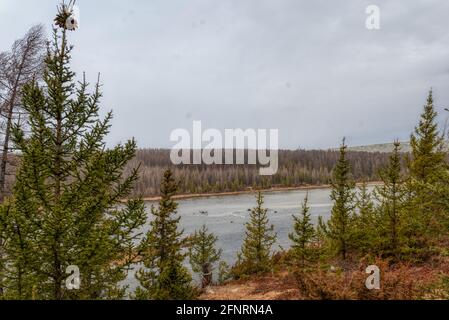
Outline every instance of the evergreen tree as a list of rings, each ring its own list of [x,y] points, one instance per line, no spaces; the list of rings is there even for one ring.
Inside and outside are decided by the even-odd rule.
[[[128,197],[137,178],[137,170],[133,170],[128,178],[123,175],[123,166],[135,156],[136,144],[133,140],[112,149],[105,149],[104,138],[110,128],[111,112],[102,120],[98,119],[100,96],[99,83],[92,94],[87,92],[88,85],[84,79],[77,87],[69,64],[72,47],[68,45],[66,30],[62,29],[53,31],[53,42],[48,47],[42,86],[32,82],[24,86],[22,92],[22,102],[25,112],[29,114],[28,125],[30,132],[26,138],[23,131],[17,126],[13,129],[13,142],[20,153],[21,159],[11,201],[7,201],[0,210],[0,219],[6,240],[5,249],[7,258],[5,276],[6,297],[16,299],[84,299],[121,298],[125,289],[118,284],[125,278],[134,257],[135,243],[140,239],[137,230],[147,221],[142,200],[129,200],[124,207],[120,200]],[[79,267],[81,279],[80,290],[68,290],[65,281],[69,275],[65,272],[69,266]],[[61,10],[59,15],[69,15],[68,10]]]
[[[346,259],[349,248],[350,249],[354,233],[354,220],[355,198],[355,184],[351,176],[350,165],[346,155],[346,151],[347,147],[345,143],[345,138],[340,148],[340,155],[336,165],[333,171],[333,178],[331,184],[331,198],[333,205],[330,218],[327,224],[321,223],[320,227],[325,235],[331,246],[343,259]]]
[[[214,264],[219,261],[222,251],[221,249],[218,250],[215,248],[216,242],[218,238],[213,234],[208,232],[208,230],[204,224],[199,231],[196,231],[191,239],[189,254],[192,270],[200,275],[202,288],[206,287],[212,283],[212,273],[214,269]]]
[[[376,228],[377,218],[375,212],[374,204],[372,200],[371,194],[369,193],[367,184],[365,181],[360,185],[357,196],[356,208],[358,213],[355,219],[355,240],[358,248],[361,252],[363,254],[369,253],[372,248],[375,247],[375,241],[377,237],[376,232]]]
[[[438,130],[437,117],[437,113],[434,108],[432,89],[428,94],[427,102],[424,108],[419,124],[415,129],[410,140],[412,158],[409,164],[409,169],[411,177],[417,182],[422,183],[430,183],[438,179],[442,169],[446,167],[444,147],[444,139]]]
[[[295,257],[299,263],[301,267],[304,267],[306,262],[312,260],[313,252],[310,245],[313,240],[315,236],[315,228],[311,220],[311,216],[309,212],[310,208],[308,204],[308,194],[307,194],[302,204],[301,212],[299,217],[293,215],[294,223],[294,232],[289,234],[289,239],[293,242],[292,249],[293,253]]]
[[[262,206],[264,202],[262,193],[259,191],[256,197],[257,201],[257,206],[252,209],[250,215],[250,221],[246,225],[246,237],[242,246],[241,251],[238,255],[238,259],[237,266],[241,267],[240,274],[246,274],[261,273],[269,271],[271,267],[271,246],[275,243],[277,235],[274,232],[274,226],[269,224],[267,209]]]
[[[139,281],[141,286],[136,291],[136,298],[141,299],[174,300],[189,299],[193,297],[193,293],[191,285],[191,277],[188,271],[183,264],[186,255],[183,251],[183,247],[186,245],[182,230],[177,230],[181,218],[177,214],[177,209],[178,205],[172,198],[177,192],[178,184],[175,180],[171,171],[168,169],[164,174],[163,180],[161,184],[161,198],[157,209],[153,206],[151,211],[154,218],[150,224],[150,228],[140,250],[144,267],[137,272],[136,276]]]
[[[230,266],[224,261],[220,261],[219,263],[218,270],[218,283],[221,284],[223,283],[232,277],[232,274]]]
[[[410,176],[409,193],[411,194],[410,201],[407,205],[410,211],[410,214],[407,220],[407,227],[412,247],[426,247],[428,234],[437,232],[441,218],[441,214],[446,220],[446,207],[441,204],[441,198],[445,198],[445,188],[442,189],[442,194],[438,186],[446,186],[448,179],[448,167],[445,159],[446,155],[444,148],[444,139],[438,130],[437,117],[437,113],[434,108],[433,97],[433,93],[431,89],[419,123],[411,137],[410,142],[412,150],[411,157],[408,162],[408,167]]]
[[[380,238],[380,248],[383,253],[398,258],[400,253],[402,242],[403,212],[404,200],[406,196],[406,191],[404,187],[404,182],[401,173],[400,143],[396,141],[394,144],[394,149],[387,167],[380,171],[380,176],[382,184],[376,187],[375,192],[375,196],[379,203],[379,226],[377,233]]]

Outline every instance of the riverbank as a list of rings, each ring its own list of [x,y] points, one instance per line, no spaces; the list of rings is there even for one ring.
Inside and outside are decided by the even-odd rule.
[[[332,186],[329,184],[325,184],[321,185],[308,185],[293,187],[275,187],[267,189],[250,189],[246,190],[236,191],[209,193],[185,194],[179,194],[172,197],[173,199],[178,200],[182,200],[200,198],[220,197],[229,196],[234,196],[238,195],[251,194],[260,191],[263,193],[271,193],[291,191],[306,190],[314,190],[327,189]],[[147,197],[143,197],[143,200],[147,202],[155,202],[160,200],[162,198],[159,196],[151,196]],[[366,183],[369,186],[373,186],[381,184],[380,180]],[[357,186],[361,185],[361,183],[357,183]]]

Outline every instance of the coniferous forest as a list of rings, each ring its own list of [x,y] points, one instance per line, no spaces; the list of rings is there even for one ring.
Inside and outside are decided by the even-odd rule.
[[[126,167],[126,172],[139,165],[140,179],[136,182],[133,194],[138,195],[151,196],[159,194],[159,187],[164,171],[169,167],[179,181],[179,192],[184,194],[195,193],[210,193],[248,190],[249,188],[256,189],[268,189],[272,188],[328,185],[331,181],[333,167],[337,163],[339,155],[338,151],[328,150],[279,150],[279,169],[275,175],[267,176],[260,176],[258,165],[172,165],[170,158],[170,150],[158,149],[146,149],[136,151],[136,157],[130,161]],[[378,173],[379,169],[388,162],[388,154],[377,152],[360,152],[348,151],[348,160],[351,165],[351,171],[356,181],[379,181]]]
[[[84,76],[72,72],[72,52],[81,49],[71,46],[71,30],[76,30],[69,4],[59,5],[52,33],[47,36],[41,26],[35,26],[7,52],[0,54],[0,79],[3,149],[0,177],[0,300],[72,300],[125,299],[156,300],[222,299],[260,299],[255,292],[274,293],[273,299],[449,299],[449,169],[446,132],[439,127],[433,89],[422,88],[424,106],[416,118],[415,128],[410,137],[410,152],[401,152],[401,142],[395,141],[392,153],[350,152],[344,137],[338,150],[281,150],[278,174],[260,177],[256,165],[175,166],[170,163],[169,150],[155,149],[139,150],[134,139],[109,147],[104,140],[111,128],[113,112],[103,113],[101,80],[91,85]],[[176,194],[250,190],[254,192],[254,207],[248,208],[243,240],[232,265],[222,260],[222,249],[217,246],[218,237],[203,224],[192,234],[184,233]],[[298,200],[297,213],[292,216],[288,236],[291,247],[281,248],[274,245],[278,236],[265,203],[264,190],[275,187],[296,187],[329,184],[332,205],[328,218],[320,217],[315,224],[310,213],[309,196]],[[369,288],[366,272],[368,265],[381,272],[380,287]],[[142,197],[159,195],[149,210]],[[229,292],[243,292],[238,288],[255,286],[254,291],[232,296]],[[138,286],[132,291],[125,282],[131,276]],[[368,188],[367,182],[377,181],[373,189]]]

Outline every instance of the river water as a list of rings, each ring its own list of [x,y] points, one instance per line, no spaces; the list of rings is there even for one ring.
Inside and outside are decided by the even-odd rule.
[[[193,232],[204,224],[218,237],[217,246],[223,250],[222,259],[231,265],[235,260],[236,254],[242,244],[245,233],[245,223],[249,221],[249,209],[253,208],[256,204],[255,194],[242,194],[229,196],[217,196],[206,198],[196,198],[179,201],[179,207],[178,212],[181,217],[181,227],[187,235]],[[309,197],[310,213],[315,223],[320,215],[327,218],[330,214],[332,204],[329,197],[330,189],[313,189],[308,191],[302,190],[271,192],[264,193],[264,207],[268,209],[269,219],[278,235],[278,240],[273,249],[278,250],[280,245],[284,248],[289,247],[288,233],[292,232],[293,224],[292,214],[299,214],[302,202],[309,191]]]

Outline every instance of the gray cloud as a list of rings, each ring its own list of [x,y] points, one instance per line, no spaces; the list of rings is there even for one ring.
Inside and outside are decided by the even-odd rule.
[[[85,70],[91,80],[95,80],[97,72],[101,72],[104,92],[103,111],[114,109],[115,117],[109,143],[115,143],[135,135],[141,147],[170,147],[169,133],[177,127],[190,128],[193,120],[202,120],[204,127],[225,128],[279,128],[281,148],[324,148],[336,146],[344,135],[352,145],[387,142],[396,138],[406,139],[416,122],[429,88],[434,87],[437,105],[449,105],[449,32],[449,3],[445,0],[373,1],[347,0],[326,1],[270,0],[172,0],[136,1],[77,0],[81,13],[81,28],[70,36],[76,47],[73,56],[73,65],[78,74]],[[0,50],[4,50],[34,22],[51,22],[57,0],[40,0],[38,5],[32,0],[2,0],[0,4]],[[370,31],[365,28],[365,7],[374,3],[381,8],[381,30]]]

